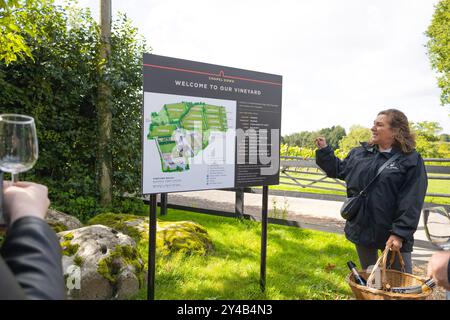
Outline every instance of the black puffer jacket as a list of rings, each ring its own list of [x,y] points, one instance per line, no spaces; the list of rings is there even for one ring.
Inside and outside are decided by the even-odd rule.
[[[418,152],[414,151],[408,154],[403,154],[384,170],[377,179],[370,187],[364,200],[364,204],[355,218],[346,222],[345,235],[351,242],[371,248],[384,249],[387,240],[392,233],[404,239],[402,252],[411,252],[413,247],[413,235],[417,228],[427,188],[427,176],[423,160]],[[390,153],[384,152],[379,152],[377,147],[362,143],[360,147],[352,149],[346,158],[342,161],[334,155],[332,148],[328,146],[316,151],[316,164],[325,171],[328,177],[337,178],[346,181],[348,197],[357,195],[371,180],[376,174],[379,167],[394,154],[401,151],[394,147]]]
[[[64,281],[61,258],[61,248],[59,242],[55,233],[44,220],[33,217],[23,217],[14,222],[7,232],[4,243],[1,249],[0,264],[0,300],[35,299],[65,299],[66,295]]]

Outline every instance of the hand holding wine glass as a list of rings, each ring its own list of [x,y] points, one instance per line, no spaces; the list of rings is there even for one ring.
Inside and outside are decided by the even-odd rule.
[[[11,173],[13,182],[15,182],[18,173],[30,170],[34,165],[38,158],[38,144],[34,119],[28,116],[15,114],[2,114],[0,117],[0,170]]]
[[[33,118],[28,116],[16,114],[0,114],[0,170],[11,174],[12,183],[17,182],[19,173],[30,170],[34,165],[38,158],[38,144],[35,123]],[[0,225],[5,223],[5,217],[2,208],[0,208],[0,221]]]

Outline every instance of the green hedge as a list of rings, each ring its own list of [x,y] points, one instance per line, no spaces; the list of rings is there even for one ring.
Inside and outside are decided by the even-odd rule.
[[[14,62],[8,65],[0,61],[0,104],[2,113],[19,113],[33,116],[36,121],[39,143],[39,159],[34,169],[20,177],[45,184],[49,187],[51,200],[56,207],[65,208],[67,212],[76,212],[83,219],[99,210],[97,203],[98,196],[97,157],[97,88],[99,80],[97,71],[101,64],[98,57],[99,39],[99,30],[88,9],[76,9],[72,7],[50,6],[43,12],[29,12],[31,19],[45,31],[46,37],[32,38],[24,34],[33,55],[34,61],[28,59]],[[126,192],[134,193],[140,191],[141,156],[140,152],[142,89],[142,52],[149,51],[143,39],[125,16],[121,15],[113,22],[111,43],[112,47],[112,64],[101,66],[107,69],[107,80],[112,88],[113,134],[111,148],[113,159],[113,193],[117,197]],[[22,28],[27,27],[24,21]]]

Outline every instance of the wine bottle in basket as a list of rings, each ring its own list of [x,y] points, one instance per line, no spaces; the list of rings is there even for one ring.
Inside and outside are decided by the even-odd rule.
[[[367,284],[365,279],[358,273],[356,269],[356,265],[351,261],[348,261],[347,264],[348,267],[351,271],[352,272],[356,283],[362,286],[366,286]]]
[[[389,291],[396,293],[409,294],[418,294],[426,292],[430,290],[436,286],[434,279],[430,278],[431,279],[426,280],[424,284],[421,286],[417,285],[419,286],[399,287],[392,287]]]

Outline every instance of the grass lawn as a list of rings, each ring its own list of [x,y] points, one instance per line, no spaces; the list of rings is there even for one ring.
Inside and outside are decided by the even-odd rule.
[[[357,256],[352,244],[341,235],[276,225],[268,225],[267,269],[266,274],[266,293],[261,293],[259,286],[260,258],[260,239],[261,223],[252,221],[213,216],[178,210],[169,209],[167,216],[158,218],[164,221],[172,221],[189,220],[199,223],[207,229],[215,247],[214,252],[207,256],[187,256],[177,255],[165,258],[161,256],[157,256],[156,284],[155,282],[156,299],[273,299],[347,299],[352,296],[350,288],[344,280],[348,272],[346,261],[351,260],[357,263]],[[132,299],[146,299],[146,288],[144,288]],[[146,257],[147,248],[141,248],[142,255]]]

